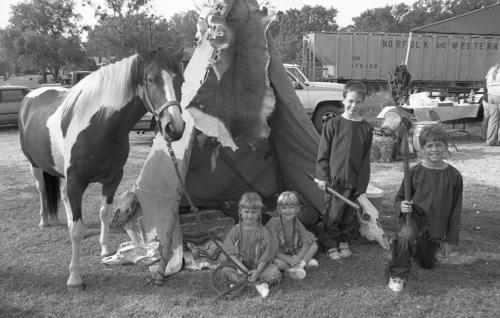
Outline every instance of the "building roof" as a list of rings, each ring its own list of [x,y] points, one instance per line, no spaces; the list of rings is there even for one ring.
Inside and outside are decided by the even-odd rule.
[[[417,33],[439,33],[452,34],[475,35],[488,35],[492,36],[496,35],[500,35],[500,2],[489,6],[447,19],[412,29],[411,31]]]

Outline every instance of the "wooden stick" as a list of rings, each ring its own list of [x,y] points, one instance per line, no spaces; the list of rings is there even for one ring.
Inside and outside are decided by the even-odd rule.
[[[334,190],[330,187],[327,186],[325,190],[338,198],[342,200],[347,204],[352,207],[358,210],[361,209],[359,205],[350,200]],[[317,184],[318,184],[320,180],[307,173],[303,173],[312,180]]]
[[[404,179],[403,183],[404,185],[404,193],[406,201],[411,201],[411,193],[410,188],[411,186],[409,170],[409,153],[407,127],[400,127],[403,132],[401,137],[403,142],[402,149],[403,165]],[[410,226],[410,214],[405,212],[405,224]]]

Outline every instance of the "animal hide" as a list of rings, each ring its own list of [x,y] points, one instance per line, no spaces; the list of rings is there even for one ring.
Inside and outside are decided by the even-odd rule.
[[[274,110],[275,98],[268,75],[268,67],[270,60],[266,35],[267,29],[274,16],[265,10],[260,10],[249,1],[235,1],[230,14],[226,20],[217,10],[213,11],[203,20],[199,24],[199,33],[208,38],[212,47],[216,50],[216,56],[212,61],[206,79],[187,108],[193,118],[196,127],[208,136],[215,137],[223,145],[236,149],[234,138],[244,138],[253,147],[263,138],[267,138],[270,132],[267,119]]]

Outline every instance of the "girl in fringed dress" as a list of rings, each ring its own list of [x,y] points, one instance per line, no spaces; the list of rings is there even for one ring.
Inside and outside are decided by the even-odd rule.
[[[255,287],[259,293],[263,298],[267,297],[270,291],[269,287],[281,280],[282,276],[277,266],[273,264],[275,255],[275,251],[271,235],[268,229],[262,225],[262,209],[263,205],[262,200],[258,194],[254,192],[248,192],[243,195],[239,202],[239,214],[240,222],[233,227],[229,232],[224,242],[223,246],[225,250],[236,262],[241,262],[244,266],[250,270],[248,281],[256,283]]]

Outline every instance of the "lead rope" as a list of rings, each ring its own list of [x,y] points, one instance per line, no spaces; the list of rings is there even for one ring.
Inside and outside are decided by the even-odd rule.
[[[167,149],[170,157],[174,166],[174,169],[178,178],[179,183],[184,194],[190,206],[190,210],[194,213],[200,224],[204,224],[202,228],[210,239],[217,245],[228,261],[233,264],[247,276],[248,269],[234,261],[227,252],[223,249],[222,245],[218,242],[219,238],[217,236],[207,229],[208,226],[201,216],[200,210],[195,206],[191,197],[190,196],[184,183],[179,169],[178,162],[171,144],[171,142],[167,142]],[[168,262],[164,255],[170,253],[170,251],[164,251],[160,243],[160,263],[156,274],[153,280],[156,285],[162,285],[165,278],[166,278],[164,274],[166,266]],[[149,281],[145,284],[147,285],[152,282]]]

